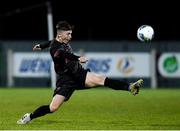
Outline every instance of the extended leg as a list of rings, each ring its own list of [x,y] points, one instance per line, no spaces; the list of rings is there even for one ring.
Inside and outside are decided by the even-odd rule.
[[[112,79],[109,78],[101,75],[95,74],[97,73],[88,72],[86,76],[86,79],[85,83],[86,87],[93,87],[102,86],[106,86],[113,89],[118,90],[124,90],[129,91],[134,95],[138,94],[139,90],[139,87],[141,87],[143,83],[143,80],[141,79],[136,82],[130,84],[124,81],[123,81]]]

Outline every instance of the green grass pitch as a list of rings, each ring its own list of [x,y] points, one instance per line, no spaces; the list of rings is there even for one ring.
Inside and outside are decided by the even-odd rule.
[[[74,93],[68,102],[65,102],[59,110],[53,114],[49,114],[39,118],[35,119],[26,125],[17,125],[16,122],[22,115],[27,112],[31,112],[35,109],[41,105],[47,104],[51,101],[53,90],[48,88],[8,88],[0,88],[0,130],[180,130],[180,89],[158,89],[154,90],[150,89],[146,89],[140,90],[140,94],[136,96],[132,96],[129,92],[123,91],[118,91],[112,90],[108,88],[97,88],[85,90],[79,90]]]

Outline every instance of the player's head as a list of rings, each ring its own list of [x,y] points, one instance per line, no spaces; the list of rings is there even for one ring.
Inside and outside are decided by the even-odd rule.
[[[67,21],[59,21],[56,26],[57,31],[64,31],[73,30],[74,26],[70,25]]]
[[[57,32],[57,39],[61,41],[62,42],[67,43],[71,40],[72,36],[72,31],[74,27],[75,26],[70,25],[67,21],[61,21],[59,22],[58,22],[56,26]]]

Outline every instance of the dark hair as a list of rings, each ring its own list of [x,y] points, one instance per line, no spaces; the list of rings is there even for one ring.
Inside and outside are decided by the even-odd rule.
[[[67,21],[59,21],[56,26],[56,28],[58,31],[61,30],[65,31],[72,30],[73,30],[74,26],[69,24]]]

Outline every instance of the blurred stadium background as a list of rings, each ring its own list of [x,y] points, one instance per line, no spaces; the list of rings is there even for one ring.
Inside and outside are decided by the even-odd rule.
[[[75,29],[73,33],[73,37],[72,46],[76,53],[90,53],[91,59],[87,66],[91,68],[94,71],[106,74],[111,77],[125,79],[129,81],[140,77],[145,78],[145,87],[179,87],[180,83],[179,79],[180,75],[180,70],[179,66],[180,56],[179,52],[180,48],[179,39],[180,41],[179,32],[180,26],[177,17],[178,8],[173,8],[169,11],[165,5],[160,11],[154,3],[149,3],[144,6],[139,2],[136,6],[132,7],[127,2],[123,2],[119,5],[113,2],[109,3],[104,3],[102,7],[99,3],[90,2],[86,5],[79,7],[64,1],[43,1],[35,2],[31,1],[25,2],[20,2],[16,1],[9,5],[9,3],[1,5],[0,19],[0,64],[1,68],[0,69],[0,86],[4,87],[9,86],[32,86],[47,87],[51,86],[49,59],[41,60],[43,56],[41,57],[42,53],[34,52],[39,58],[35,56],[34,58],[22,57],[12,57],[17,53],[32,53],[32,46],[38,42],[43,42],[53,38],[56,33],[54,29],[56,23],[60,20],[66,20],[75,25]],[[155,29],[155,37],[151,43],[142,43],[137,40],[136,32],[138,27],[144,24],[149,24]],[[42,52],[48,53],[48,49]],[[131,7],[131,11],[127,11],[130,7]],[[10,56],[7,55],[10,50]],[[96,56],[92,55],[96,52]],[[116,53],[114,54],[107,54],[109,53]]]
[[[46,41],[53,38],[55,34],[55,24],[60,20],[66,20],[75,25],[75,29],[73,33],[73,39],[71,44],[76,54],[84,54],[90,58],[88,64],[83,65],[88,67],[93,71],[104,74],[115,79],[122,79],[131,82],[141,78],[145,79],[144,86],[144,90],[152,89],[168,89],[166,93],[162,91],[154,94],[154,90],[152,95],[146,92],[150,97],[146,98],[142,100],[151,100],[151,105],[147,106],[146,110],[153,108],[164,108],[168,115],[171,111],[165,108],[170,102],[174,102],[171,107],[176,107],[176,111],[172,110],[175,114],[170,117],[166,116],[169,121],[163,125],[163,120],[159,125],[150,121],[151,125],[146,127],[135,127],[125,122],[128,118],[124,118],[124,124],[128,127],[121,127],[112,125],[108,127],[104,125],[105,129],[180,129],[178,116],[180,111],[179,104],[180,72],[180,37],[179,33],[180,27],[178,15],[180,9],[175,7],[176,3],[164,3],[161,8],[155,2],[147,3],[138,3],[131,5],[128,3],[132,1],[122,1],[120,4],[114,1],[101,3],[90,1],[83,1],[81,6],[74,2],[58,1],[54,0],[50,1],[27,1],[23,2],[17,1],[11,1],[11,4],[7,3],[1,4],[0,17],[0,87],[2,107],[7,106],[8,100],[3,102],[7,97],[8,92],[5,89],[11,90],[8,88],[17,89],[20,87],[25,89],[31,87],[31,97],[40,97],[37,95],[33,96],[33,89],[37,88],[44,89],[54,87],[54,76],[51,70],[51,59],[48,53],[48,49],[41,52],[33,52],[32,48],[36,43]],[[139,26],[144,24],[151,25],[155,31],[155,36],[152,42],[148,43],[142,43],[137,39],[136,32]],[[162,93],[162,99],[168,103],[165,104],[153,105],[153,101],[158,101],[157,96],[161,96]],[[88,127],[79,128],[71,127],[74,129],[104,129],[103,127],[91,128],[92,124]],[[5,128],[9,127],[1,121],[2,129],[13,129],[12,123],[11,119],[11,128]],[[3,120],[7,120],[3,115],[6,111],[0,109]],[[19,98],[15,100],[22,102],[22,109],[25,102]],[[128,107],[124,110],[134,111],[132,107]],[[159,111],[155,112],[147,111],[152,113],[151,117]],[[53,126],[47,129],[58,129]],[[15,119],[19,117],[20,113],[17,113]],[[35,129],[36,127],[27,128],[22,129]],[[48,96],[46,91],[43,97]],[[66,126],[61,129],[70,129]],[[20,107],[7,107],[16,109]],[[172,88],[176,92],[171,92]],[[75,101],[79,98],[77,96],[74,101]],[[143,105],[148,102],[144,101]],[[23,99],[27,100],[27,96]],[[37,105],[41,104],[41,100]],[[31,106],[31,110],[35,108]],[[174,125],[170,122],[174,121]],[[18,94],[22,97],[24,95]],[[17,127],[15,129],[21,129]],[[139,123],[134,123],[138,125]]]

